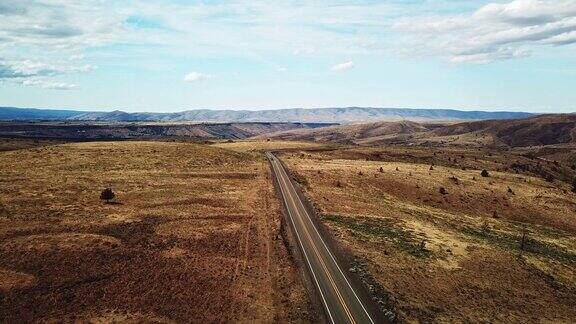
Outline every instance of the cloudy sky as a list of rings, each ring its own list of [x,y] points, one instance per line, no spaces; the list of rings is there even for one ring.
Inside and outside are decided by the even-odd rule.
[[[0,106],[71,108],[86,110],[169,111],[202,108],[258,109],[271,108],[352,106],[517,110],[541,112],[576,112],[576,0],[469,0],[311,0],[307,1],[253,0],[240,1],[134,0],[0,0]]]

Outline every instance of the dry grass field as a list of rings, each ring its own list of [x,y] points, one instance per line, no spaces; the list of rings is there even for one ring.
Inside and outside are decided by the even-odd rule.
[[[45,146],[59,144],[65,143],[63,141],[53,140],[28,139],[4,139],[0,138],[0,152],[29,148],[39,148]]]
[[[572,193],[570,184],[556,179],[549,183],[533,170],[556,170],[555,175],[575,176],[568,165],[526,158],[508,151],[491,151],[475,149],[386,147],[370,148],[359,147],[315,152],[284,152],[282,157],[313,203],[327,226],[341,244],[355,256],[357,263],[350,270],[378,284],[370,288],[381,298],[383,307],[394,312],[402,321],[443,322],[574,322],[576,318],[576,193]],[[481,177],[481,169],[488,169],[489,177]],[[572,161],[575,155],[566,159]]]
[[[261,155],[237,152],[210,146],[187,143],[147,142],[99,142],[40,146],[15,144],[2,140],[4,151],[0,153],[0,322],[126,322],[281,322],[313,320],[307,295],[280,236],[280,205],[275,195],[267,162]],[[112,187],[117,195],[116,203],[106,204],[99,199],[101,189]]]
[[[249,140],[242,140],[244,141],[223,142],[214,144],[214,146],[241,152],[255,152],[274,151],[307,149],[306,150],[322,148],[326,148],[327,144],[316,143],[312,142],[288,141]]]

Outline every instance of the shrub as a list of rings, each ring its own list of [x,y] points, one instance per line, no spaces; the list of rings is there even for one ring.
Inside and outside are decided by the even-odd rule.
[[[483,169],[485,170],[482,170],[481,175],[483,177],[488,177],[490,176],[487,170]]]
[[[527,229],[525,228],[523,228],[521,237],[520,238],[520,249],[521,251],[525,251],[527,249],[530,242],[530,239],[528,235],[529,234]]]
[[[487,219],[484,219],[481,227],[483,232],[489,232],[490,230],[490,224]]]
[[[110,203],[110,202],[113,198],[114,200],[115,194],[111,188],[106,188],[101,192],[100,197],[101,200],[105,200],[107,202],[105,203]]]
[[[440,186],[439,191],[442,195],[444,195],[448,194],[447,190],[443,187],[441,187]]]
[[[429,169],[430,170],[434,170],[434,168],[432,164]]]
[[[384,172],[383,167],[380,167],[379,170],[380,173],[383,173]]]
[[[427,241],[423,240],[418,244],[418,249],[422,251],[425,251],[426,249],[426,242]]]
[[[507,192],[510,194],[514,195],[515,194],[513,190],[511,189],[513,188],[508,187]]]
[[[572,192],[576,193],[576,179],[574,179],[572,183]]]

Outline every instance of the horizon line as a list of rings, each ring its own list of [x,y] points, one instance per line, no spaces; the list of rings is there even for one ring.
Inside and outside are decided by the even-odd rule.
[[[407,110],[434,110],[449,111],[468,112],[472,113],[476,112],[487,113],[519,113],[536,115],[551,114],[576,113],[576,112],[557,112],[553,113],[549,112],[532,112],[520,110],[503,110],[503,108],[498,108],[498,110],[485,110],[474,108],[469,110],[465,108],[436,108],[432,107],[428,108],[398,107],[355,106],[344,106],[322,107],[303,107],[281,108],[264,108],[260,109],[232,108],[200,108],[184,109],[176,111],[167,112],[151,111],[127,111],[116,108],[111,110],[103,110],[99,109],[89,110],[84,110],[84,108],[65,108],[43,107],[26,107],[6,106],[2,105],[0,109],[6,108],[19,109],[47,110],[58,111],[71,111],[91,113],[105,113],[120,112],[130,114],[175,114],[192,111],[220,111],[243,112],[279,111],[288,110],[311,110],[334,109],[351,109],[355,108],[360,109],[384,109]]]

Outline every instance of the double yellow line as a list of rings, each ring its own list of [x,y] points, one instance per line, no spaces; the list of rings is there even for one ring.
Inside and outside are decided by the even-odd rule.
[[[301,215],[299,220],[304,229],[304,231],[308,239],[311,244],[313,249],[319,260],[323,269],[329,280],[343,308],[351,323],[356,324],[356,322],[343,298],[341,293],[338,288],[329,270],[313,240],[311,235],[306,225],[305,225]],[[285,179],[287,175],[282,167],[278,167],[279,162],[275,161],[276,165],[276,169],[281,171],[280,177],[283,183],[288,190],[288,197],[290,201],[296,210],[299,215],[300,212],[295,201],[292,193],[290,189],[293,188],[287,184],[287,180]],[[327,303],[325,307],[328,307]]]

